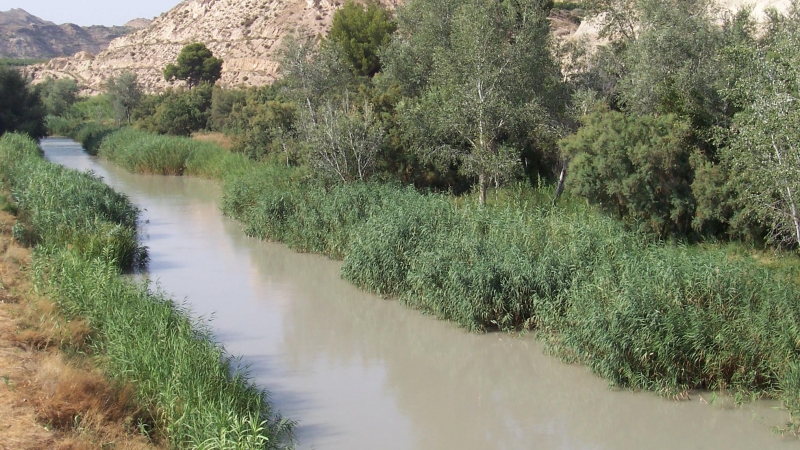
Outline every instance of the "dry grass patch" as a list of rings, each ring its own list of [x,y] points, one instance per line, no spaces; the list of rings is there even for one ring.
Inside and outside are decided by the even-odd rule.
[[[192,139],[203,142],[209,142],[217,145],[227,150],[231,149],[233,145],[233,141],[230,137],[226,136],[222,133],[216,132],[197,132],[192,135]]]

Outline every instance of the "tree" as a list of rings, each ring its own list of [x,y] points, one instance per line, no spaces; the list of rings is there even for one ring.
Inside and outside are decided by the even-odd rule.
[[[55,116],[64,116],[77,100],[79,89],[77,82],[73,79],[67,78],[55,80],[48,77],[45,81],[37,85],[36,88],[40,95],[47,114]]]
[[[570,189],[574,194],[584,197],[620,218],[644,223],[649,229],[664,237],[671,232],[685,233],[689,231],[694,210],[692,193],[690,187],[692,168],[690,162],[691,151],[687,143],[690,127],[675,115],[655,116],[635,116],[613,111],[596,111],[584,117],[584,125],[578,131],[560,142],[561,150],[571,159],[570,170]]]
[[[404,126],[414,134],[421,154],[430,160],[449,165],[454,159],[460,161],[462,171],[478,180],[480,203],[485,203],[488,184],[493,179],[497,183],[520,167],[520,148],[514,144],[514,136],[543,137],[554,122],[548,108],[547,97],[555,92],[560,77],[550,49],[550,31],[547,19],[547,2],[540,0],[446,0],[424,1],[419,0],[409,3],[404,14],[399,17],[400,30],[385,60],[389,73],[396,77],[409,93],[419,92],[419,97],[409,101],[399,110],[404,116]],[[424,67],[419,71],[403,67],[415,59]],[[424,19],[420,22],[413,21],[419,17]]]
[[[379,55],[380,49],[390,41],[391,35],[397,28],[396,24],[392,22],[388,12],[377,3],[373,1],[364,6],[357,4],[352,0],[348,0],[343,7],[335,12],[331,29],[328,36],[329,40],[340,47],[344,56],[352,67],[354,74],[361,76],[373,76],[382,69]]]
[[[318,46],[310,41],[299,41],[290,36],[286,41],[285,47],[282,52],[281,69],[282,78],[290,99],[312,112],[319,106],[352,89],[357,89],[357,83],[353,74],[344,64],[340,55],[340,49],[332,46]]]
[[[307,145],[309,162],[324,176],[338,182],[366,181],[372,176],[376,169],[379,154],[385,142],[386,134],[378,118],[369,104],[365,103],[362,108],[353,108],[346,99],[338,109],[331,102],[324,105],[312,113],[304,111],[299,122],[300,132]]]
[[[183,136],[187,136],[196,131],[203,129],[207,126],[212,97],[212,84],[202,83],[194,89],[188,91],[181,88],[175,90],[169,89],[160,97],[152,115],[147,116],[139,123],[144,129],[162,134],[167,134]]]
[[[730,93],[739,103],[742,110],[734,116],[734,122],[729,136],[731,145],[721,150],[721,159],[737,173],[747,200],[756,207],[761,218],[772,230],[771,238],[776,242],[788,245],[797,245],[800,241],[800,128],[800,38],[797,31],[800,26],[800,8],[795,4],[788,17],[778,17],[773,20],[770,33],[763,46],[753,46],[739,49],[745,56],[740,60],[750,62],[750,76],[739,78]]]
[[[129,124],[131,123],[132,113],[140,104],[143,96],[142,90],[138,82],[138,78],[136,74],[130,71],[123,71],[119,76],[110,78],[106,84],[106,88],[111,100],[113,106],[116,119],[118,123],[125,121]]]
[[[24,132],[36,140],[46,135],[45,119],[45,110],[39,95],[31,90],[27,82],[17,70],[0,67],[0,134],[7,132]]]
[[[213,56],[212,52],[202,43],[194,43],[185,46],[181,51],[177,59],[177,64],[168,64],[164,71],[164,76],[167,81],[171,82],[177,79],[186,81],[188,89],[190,89],[202,82],[213,84],[220,78],[223,64],[223,60]]]

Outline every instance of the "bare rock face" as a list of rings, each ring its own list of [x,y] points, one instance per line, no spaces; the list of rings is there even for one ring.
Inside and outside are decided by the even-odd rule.
[[[130,28],[137,30],[143,29],[149,27],[153,21],[149,19],[139,18],[128,21],[122,26]]]
[[[41,19],[28,13],[22,9],[13,9],[0,13],[0,57],[26,59],[43,59],[62,56],[68,56],[80,51],[86,51],[97,54],[107,47],[110,41],[133,31],[131,27],[111,27],[99,26],[83,27],[73,24],[66,24],[58,25]]]
[[[106,80],[125,70],[134,70],[147,93],[162,91],[168,84],[163,78],[162,71],[167,64],[175,61],[182,48],[189,43],[202,42],[217,56],[224,60],[221,84],[226,86],[267,84],[275,80],[278,74],[279,51],[283,39],[290,35],[315,38],[325,35],[330,27],[334,10],[345,2],[339,0],[187,0],[154,20],[148,27],[112,41],[106,50],[91,58],[86,55],[77,55],[71,58],[58,58],[44,64],[29,67],[26,72],[36,83],[48,77],[58,78],[71,77],[91,90],[101,91]],[[392,7],[403,0],[382,0],[382,4]]]

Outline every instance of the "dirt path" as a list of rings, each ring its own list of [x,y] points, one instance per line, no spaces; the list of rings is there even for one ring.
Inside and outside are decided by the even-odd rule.
[[[30,250],[19,246],[11,237],[11,228],[15,221],[14,216],[0,210],[0,450],[81,449],[160,449],[137,431],[137,425],[147,421],[146,416],[131,404],[132,390],[111,386],[83,354],[85,338],[92,332],[83,321],[67,321],[60,317],[52,303],[33,294],[29,272],[31,257]]]

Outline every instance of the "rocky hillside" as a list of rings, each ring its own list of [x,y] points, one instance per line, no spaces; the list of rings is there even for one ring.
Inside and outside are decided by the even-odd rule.
[[[96,55],[91,52],[81,52],[71,57],[53,59],[48,63],[28,68],[26,73],[36,81],[51,77],[57,78],[70,77],[75,78],[90,91],[102,90],[105,80],[125,70],[135,70],[147,92],[157,92],[168,86],[162,75],[163,68],[175,59],[184,45],[194,42],[203,42],[219,57],[225,60],[221,82],[224,85],[262,85],[274,81],[278,74],[279,51],[286,36],[313,37],[324,35],[331,25],[333,13],[344,0],[186,0],[153,21],[148,27],[112,41],[106,50]],[[579,21],[573,13],[556,9],[551,17],[556,36],[566,39],[583,36],[596,42],[596,27],[591,20]],[[755,13],[763,15],[764,6],[776,6],[783,11],[790,0],[716,0],[724,7],[736,9],[744,3],[755,4]],[[387,7],[394,8],[404,0],[379,0]]]
[[[134,70],[148,92],[154,92],[167,87],[161,72],[167,64],[174,61],[185,44],[193,42],[203,42],[219,57],[225,60],[221,82],[225,85],[262,85],[275,80],[278,68],[278,53],[283,38],[291,34],[314,37],[324,35],[330,26],[334,10],[343,1],[331,0],[187,0],[155,19],[149,27],[112,41],[106,50],[95,56],[86,52],[67,58],[56,58],[45,64],[29,68],[28,74],[38,81],[49,76],[56,78],[72,77],[91,89],[101,89],[104,81],[126,69]],[[392,7],[403,0],[382,0],[383,4]]]
[[[99,26],[83,27],[73,24],[66,24],[58,25],[41,19],[28,13],[22,9],[12,9],[4,12],[0,11],[0,58],[31,59],[45,59],[62,56],[70,56],[82,51],[93,53],[98,53],[105,49],[112,40],[134,31],[134,27],[109,27]]]

